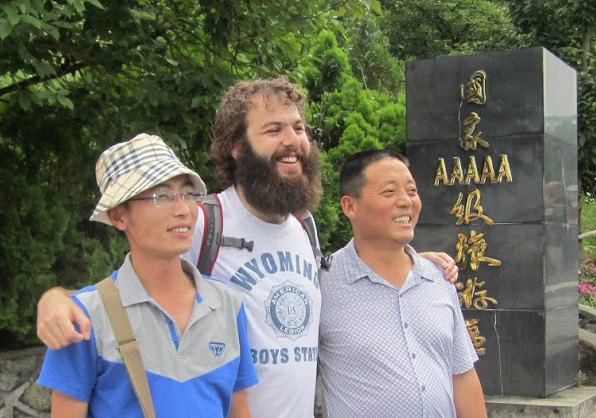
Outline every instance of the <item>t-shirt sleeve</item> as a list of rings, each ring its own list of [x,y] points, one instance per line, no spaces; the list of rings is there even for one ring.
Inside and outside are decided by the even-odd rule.
[[[237,376],[233,391],[236,392],[245,389],[258,383],[258,379],[255,371],[249,346],[247,336],[246,316],[245,315],[244,307],[242,304],[237,315],[237,323],[240,346],[240,362]]]
[[[92,328],[90,339],[75,343],[58,350],[54,350],[48,349],[37,382],[40,385],[62,393],[70,397],[83,402],[89,402],[91,394],[96,382],[97,372],[97,350],[96,350],[94,333]],[[89,315],[85,308],[74,295],[72,299],[85,313],[89,318]]]
[[[452,366],[452,375],[465,373],[473,368],[475,362],[479,359],[472,344],[471,338],[465,323],[463,315],[459,306],[459,302],[455,288],[452,285],[451,290],[451,298],[456,308],[454,326],[454,339]]]

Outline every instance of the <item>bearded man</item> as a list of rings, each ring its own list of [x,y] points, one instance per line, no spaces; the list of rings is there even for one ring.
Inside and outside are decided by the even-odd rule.
[[[313,415],[318,343],[318,331],[321,302],[317,263],[307,234],[299,220],[292,214],[314,209],[321,196],[318,151],[307,135],[303,112],[304,100],[299,90],[285,79],[237,83],[226,93],[218,110],[213,130],[211,157],[216,167],[218,180],[225,190],[216,195],[221,204],[223,224],[222,235],[238,237],[254,242],[252,250],[221,246],[211,275],[231,282],[242,294],[247,314],[249,343],[260,383],[247,391],[251,413],[255,417],[309,417]],[[188,259],[196,264],[201,249],[204,223],[199,219]]]
[[[307,234],[296,214],[308,216],[320,200],[321,192],[318,150],[308,137],[304,113],[305,99],[299,89],[284,78],[236,83],[224,96],[218,109],[212,135],[211,158],[215,165],[218,180],[225,190],[217,195],[222,211],[222,235],[242,238],[253,242],[252,249],[221,246],[211,275],[228,282],[242,294],[247,318],[247,333],[253,361],[260,383],[248,389],[249,408],[252,416],[262,418],[304,418],[313,416],[321,303],[317,261]],[[38,336],[51,348],[57,348],[88,337],[90,325],[83,314],[64,296],[65,290],[52,289],[43,296],[38,306]],[[196,265],[203,244],[204,218],[199,211],[191,248],[184,257]],[[444,269],[448,278],[454,279],[458,272],[453,260],[443,254],[435,254],[432,260]],[[72,321],[80,325],[80,334],[73,328]]]

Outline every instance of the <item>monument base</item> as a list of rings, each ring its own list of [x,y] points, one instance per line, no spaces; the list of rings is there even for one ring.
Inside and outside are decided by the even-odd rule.
[[[520,417],[543,418],[596,418],[596,387],[590,386],[574,387],[559,392],[545,398],[535,398],[508,396],[486,396],[485,399],[489,418],[516,418]]]

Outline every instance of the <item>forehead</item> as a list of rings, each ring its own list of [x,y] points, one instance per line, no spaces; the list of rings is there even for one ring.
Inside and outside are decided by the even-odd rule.
[[[383,184],[390,183],[396,183],[400,182],[407,183],[414,183],[414,180],[407,166],[401,161],[392,157],[387,157],[369,164],[364,171],[367,185]]]
[[[247,123],[256,122],[256,123],[277,120],[282,121],[286,119],[293,121],[302,120],[302,116],[294,103],[288,103],[281,94],[270,94],[266,95],[262,94],[258,94],[253,97],[251,107],[247,114]]]

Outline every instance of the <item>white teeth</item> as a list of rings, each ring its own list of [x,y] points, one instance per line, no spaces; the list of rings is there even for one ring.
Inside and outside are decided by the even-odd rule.
[[[295,163],[297,161],[297,157],[293,156],[294,157],[282,157],[281,160],[282,162],[287,163]]]
[[[393,222],[401,224],[409,224],[411,220],[411,217],[409,216],[401,216],[393,219]]]
[[[176,232],[184,233],[189,231],[190,228],[188,227],[181,227],[177,228],[173,228],[173,231]]]

